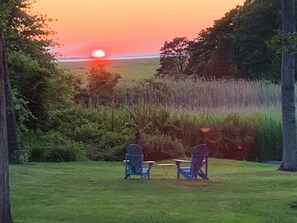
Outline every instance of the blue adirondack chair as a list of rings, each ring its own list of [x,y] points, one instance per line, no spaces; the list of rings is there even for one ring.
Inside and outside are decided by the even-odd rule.
[[[136,144],[129,144],[127,148],[127,150],[125,162],[126,163],[125,168],[125,177],[123,178],[127,179],[131,177],[131,175],[139,175],[141,179],[143,179],[147,177],[150,178],[150,171],[154,163],[154,161],[144,161],[143,158],[144,156],[142,151],[142,147]],[[144,168],[144,164],[148,164],[148,167]]]
[[[193,148],[193,150],[191,154],[191,162],[190,160],[186,160],[174,159],[175,162],[177,167],[177,179],[180,179],[180,174],[184,176],[186,179],[191,180],[197,179],[197,176],[199,176],[203,179],[206,180],[210,179],[208,177],[208,149],[206,145],[205,144],[201,144]],[[181,163],[189,163],[191,167],[181,167]],[[204,172],[202,169],[204,166]]]

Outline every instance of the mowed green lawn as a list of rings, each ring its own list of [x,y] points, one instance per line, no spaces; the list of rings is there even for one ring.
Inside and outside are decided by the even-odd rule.
[[[297,222],[297,173],[275,171],[279,165],[212,159],[210,159],[210,181],[198,180],[194,182],[190,182],[183,179],[175,180],[175,167],[171,168],[165,178],[163,178],[163,170],[157,166],[153,166],[151,180],[140,180],[135,176],[132,180],[124,180],[124,164],[119,162],[82,162],[60,163],[37,163],[10,167],[12,212],[16,223],[118,223],[139,223],[146,222],[153,223],[232,222],[236,223],[267,222],[271,223],[280,222]]]
[[[134,80],[147,79],[152,77],[156,73],[156,69],[159,68],[159,58],[145,58],[143,59],[134,59],[116,60],[96,61],[98,62],[90,61],[66,62],[60,62],[59,65],[63,68],[69,69],[79,76],[83,79],[86,78],[91,66],[98,65],[98,64],[103,65],[108,71],[113,73],[117,73],[121,75],[122,79],[127,80]]]

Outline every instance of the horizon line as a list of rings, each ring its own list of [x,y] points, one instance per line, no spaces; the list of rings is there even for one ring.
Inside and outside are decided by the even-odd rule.
[[[160,57],[160,54],[158,53],[146,53],[144,54],[121,54],[115,55],[108,57],[101,58],[87,57],[80,56],[74,57],[66,57],[54,58],[59,62],[72,62],[87,61],[106,60],[119,60],[138,59],[143,59],[156,58]]]

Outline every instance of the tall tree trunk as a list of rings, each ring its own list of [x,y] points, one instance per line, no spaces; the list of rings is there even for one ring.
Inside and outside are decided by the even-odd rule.
[[[4,61],[5,63],[4,56],[4,40],[2,28],[2,22],[0,18],[0,223],[12,223],[13,221],[11,215],[10,207],[9,184],[9,176],[8,145],[7,126],[6,115],[6,111],[5,90],[4,86],[5,80],[5,76],[4,72],[6,71]],[[0,0],[0,9],[2,6],[2,0]]]
[[[9,159],[9,163],[14,164],[18,164],[19,162],[19,158],[20,150],[17,131],[17,126],[14,103],[12,102],[11,87],[10,81],[8,75],[8,69],[6,61],[5,52],[5,50],[3,56],[4,60],[4,76],[5,74],[4,81],[5,81],[4,85],[5,89],[6,109],[7,128],[8,138],[8,143]]]
[[[294,46],[287,41],[283,41],[282,67],[281,68],[281,82],[282,104],[282,120],[283,142],[283,153],[282,162],[279,169],[286,171],[297,171],[297,159],[296,136],[296,125],[295,108],[294,85],[295,81],[294,77],[295,69],[295,53],[293,52]],[[295,0],[281,0],[282,14],[282,35],[285,37],[295,32],[295,28],[296,24],[295,19]]]

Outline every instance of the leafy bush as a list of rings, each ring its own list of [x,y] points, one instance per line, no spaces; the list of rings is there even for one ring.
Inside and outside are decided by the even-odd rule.
[[[106,107],[92,108],[85,108],[81,106],[74,106],[54,112],[51,118],[53,127],[64,135],[71,139],[75,139],[76,141],[80,141],[90,143],[90,138],[94,138],[97,136],[98,139],[100,139],[102,135],[102,131],[122,132],[126,132],[128,130],[124,123],[130,122],[131,118],[129,114],[126,109],[115,109]]]
[[[119,133],[117,132],[105,131],[107,132],[102,132],[102,136],[97,144],[93,144],[88,146],[87,155],[89,159],[94,160],[102,160],[109,161],[114,160],[112,161],[118,160],[118,161],[123,159],[123,154],[125,153],[125,149],[127,144],[127,142],[131,141],[131,134],[128,133],[130,132],[126,132],[124,131]]]
[[[222,157],[230,159],[246,160],[248,157],[252,149],[252,145],[254,144],[255,138],[259,128],[258,126],[256,117],[247,117],[241,116],[237,114],[230,114],[220,120],[220,122],[215,124],[207,137],[211,140],[207,141],[210,148],[210,155],[217,157]]]
[[[115,73],[111,73],[103,68],[103,67],[99,65],[97,66],[92,66],[90,70],[90,74],[88,76],[88,88],[90,95],[90,99],[92,103],[92,105],[97,106],[106,104],[110,104],[111,101],[113,101],[113,91],[114,87],[118,84],[119,80],[121,77],[120,75]]]
[[[100,145],[95,145],[89,146],[89,148],[87,152],[88,153],[88,157],[92,160],[96,160],[113,161],[119,161],[123,160],[123,157],[125,153],[127,144],[121,144],[113,147],[112,147]]]
[[[80,106],[74,106],[56,112],[52,119],[53,120],[53,124],[57,130],[65,135],[72,140],[82,143],[87,146],[87,157],[92,160],[118,160],[122,159],[124,145],[131,140],[132,132],[125,124],[132,119],[126,109],[116,109],[105,107],[95,108],[84,108]]]
[[[153,135],[145,134],[142,135],[142,139],[140,144],[143,148],[144,149],[145,159],[157,160],[172,159],[170,158],[184,157],[188,148],[185,147],[180,140],[176,139],[173,139],[169,136],[160,133],[160,134]]]
[[[35,161],[39,162],[46,161],[54,161],[56,162],[69,161],[86,160],[86,150],[85,146],[81,143],[75,142],[70,140],[64,136],[60,133],[56,131],[43,132],[39,130],[35,131],[31,131],[21,134],[21,146],[22,144],[21,158],[22,162],[31,161]]]

